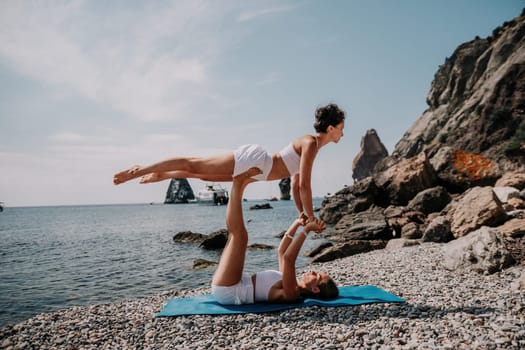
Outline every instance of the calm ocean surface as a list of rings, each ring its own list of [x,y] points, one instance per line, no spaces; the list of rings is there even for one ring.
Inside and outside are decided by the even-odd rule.
[[[0,215],[0,327],[27,319],[39,313],[52,311],[76,305],[107,303],[155,294],[161,291],[191,289],[209,286],[214,269],[191,270],[193,260],[199,258],[215,261],[219,261],[220,251],[206,251],[193,244],[174,243],[172,239],[177,232],[188,230],[207,234],[225,227],[225,206],[204,206],[196,204],[157,205],[135,205],[66,206],[46,207],[7,207]],[[293,201],[270,202],[274,209],[264,210],[249,210],[250,206],[264,201],[244,201],[244,216],[250,237],[249,244],[260,243],[278,246],[279,240],[276,235],[287,228],[297,215]],[[251,273],[261,269],[277,268],[277,249],[266,251],[248,251],[244,270]],[[308,240],[303,249],[309,249],[319,244],[319,240]],[[296,266],[300,268],[308,265],[306,258],[301,257]],[[314,206],[318,208],[322,199],[315,199]]]

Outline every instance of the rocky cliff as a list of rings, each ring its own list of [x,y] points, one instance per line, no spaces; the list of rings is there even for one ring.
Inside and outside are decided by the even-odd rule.
[[[495,29],[492,35],[485,39],[477,38],[459,46],[437,71],[431,86],[427,99],[428,108],[407,132],[397,144],[392,154],[398,158],[409,158],[424,150],[431,153],[444,145],[464,151],[482,155],[496,162],[504,170],[525,170],[525,12],[520,16]]]
[[[313,261],[325,261],[375,249],[395,249],[424,242],[448,242],[444,247],[449,253],[443,267],[453,269],[471,267],[478,272],[493,273],[516,262],[525,264],[525,10],[520,16],[498,28],[486,39],[477,38],[470,42],[460,45],[438,70],[432,83],[427,100],[428,108],[397,144],[393,153],[378,162],[369,176],[358,181],[324,200],[319,214],[321,219],[335,226],[326,236],[334,245],[319,250]]]

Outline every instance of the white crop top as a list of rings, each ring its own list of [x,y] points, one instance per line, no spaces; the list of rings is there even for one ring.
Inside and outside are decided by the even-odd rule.
[[[300,167],[300,155],[296,152],[291,143],[282,149],[279,153],[285,164],[285,165],[288,170],[290,174],[290,176],[294,176],[294,175],[299,173]]]
[[[255,291],[255,302],[260,301],[268,301],[269,293],[270,289],[276,282],[282,280],[282,273],[278,271],[274,270],[267,270],[256,273]]]

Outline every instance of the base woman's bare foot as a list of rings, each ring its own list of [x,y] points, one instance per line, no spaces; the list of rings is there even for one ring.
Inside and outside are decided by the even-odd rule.
[[[141,169],[141,166],[137,165],[135,165],[129,169],[125,170],[114,175],[114,177],[113,181],[115,185],[117,185],[125,182],[140,176],[135,174]]]
[[[143,176],[142,177],[140,181],[140,184],[152,183],[161,181],[162,179],[159,173],[155,172],[154,173],[150,173]]]

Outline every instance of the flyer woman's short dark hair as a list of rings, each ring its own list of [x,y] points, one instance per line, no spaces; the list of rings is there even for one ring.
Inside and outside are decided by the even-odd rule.
[[[318,108],[315,113],[315,118],[314,127],[317,132],[326,132],[329,126],[336,126],[345,120],[345,112],[340,109],[336,104],[329,104],[325,106]]]

